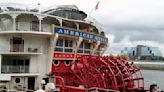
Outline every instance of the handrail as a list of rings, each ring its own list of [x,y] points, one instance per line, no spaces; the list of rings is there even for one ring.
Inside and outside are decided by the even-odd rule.
[[[107,92],[121,92],[117,90],[108,89],[95,87],[91,87],[93,88],[89,88],[88,91],[91,91],[96,90],[96,92],[103,91],[104,92],[104,91]],[[98,90],[99,90],[100,91],[98,91]]]
[[[29,66],[27,64],[26,66],[20,65],[2,65],[1,68],[2,72],[1,70],[1,73],[29,73]]]

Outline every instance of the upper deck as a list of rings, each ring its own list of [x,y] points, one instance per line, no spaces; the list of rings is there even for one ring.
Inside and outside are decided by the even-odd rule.
[[[47,34],[47,33],[51,33],[51,28],[52,24],[62,27],[65,27],[73,29],[83,31],[84,29],[88,30],[84,32],[87,32],[101,36],[105,36],[104,32],[99,28],[99,29],[91,22],[86,21],[85,19],[87,16],[85,13],[75,8],[77,7],[73,6],[60,6],[55,8],[45,9],[42,11],[37,8],[31,8],[23,7],[19,5],[11,4],[0,4],[0,33],[5,33],[14,32],[18,33],[21,31],[27,32],[32,32],[34,33],[39,32]]]
[[[66,39],[73,39],[72,41],[74,42],[72,48],[73,49],[76,47],[78,49],[76,45],[81,44],[81,43],[77,43],[82,39],[82,43],[86,43],[92,44],[94,46],[89,46],[93,48],[87,48],[88,50],[92,50],[88,53],[92,54],[90,52],[94,49],[107,47],[108,41],[108,40],[105,36],[105,34],[102,29],[98,26],[97,27],[96,22],[87,21],[86,19],[87,15],[83,11],[79,11],[77,7],[73,5],[69,5],[52,7],[42,10],[42,12],[39,8],[41,7],[30,8],[16,4],[1,4],[0,9],[0,34],[13,34],[40,35],[44,35],[48,37],[54,37],[55,39],[53,40],[55,45],[57,43],[57,39],[63,38]]]

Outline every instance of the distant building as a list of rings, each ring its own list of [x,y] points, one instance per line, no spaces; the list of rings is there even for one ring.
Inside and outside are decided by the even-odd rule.
[[[127,47],[123,50],[120,52],[123,54],[127,54],[130,58],[137,59],[152,59],[154,57],[162,57],[162,54],[158,48],[159,47],[152,47],[141,45],[139,45],[135,47]]]

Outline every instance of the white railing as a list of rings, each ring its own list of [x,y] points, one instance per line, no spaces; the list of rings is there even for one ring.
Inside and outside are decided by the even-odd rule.
[[[13,52],[24,52],[24,44],[11,44],[11,46],[10,51]]]
[[[17,25],[16,30],[19,31],[31,31],[31,23],[29,22],[17,22]]]
[[[29,48],[31,47],[27,48],[27,51],[24,52],[35,53],[42,53],[42,49],[40,48]]]
[[[30,53],[42,53],[42,48],[40,47],[26,47],[22,46],[25,44],[13,44],[11,45],[10,46],[10,52],[17,52]]]
[[[35,23],[25,22],[18,22],[18,26],[16,30],[19,31],[28,31],[39,32],[39,23]],[[51,30],[51,24],[42,24],[41,27],[41,32],[50,32]]]
[[[2,65],[1,68],[1,73],[6,73],[4,74],[9,73],[29,73],[29,66],[17,65]]]
[[[24,22],[17,22],[15,26],[16,30],[13,30],[12,26],[11,28],[12,23],[8,22],[10,23],[1,23],[1,20],[0,22],[0,31],[12,31],[10,30],[15,31],[24,31],[39,32],[51,32],[51,24],[42,24],[41,27],[41,31],[39,31],[39,23]]]

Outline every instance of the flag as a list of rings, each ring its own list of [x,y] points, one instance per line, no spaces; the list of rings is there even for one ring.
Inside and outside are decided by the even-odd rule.
[[[96,4],[95,9],[96,11],[99,7],[98,8],[100,1]]]
[[[96,5],[93,7],[92,8],[92,9],[88,15],[89,15],[89,18],[91,16],[92,12],[97,10],[99,7],[99,5],[100,1],[98,1]]]

